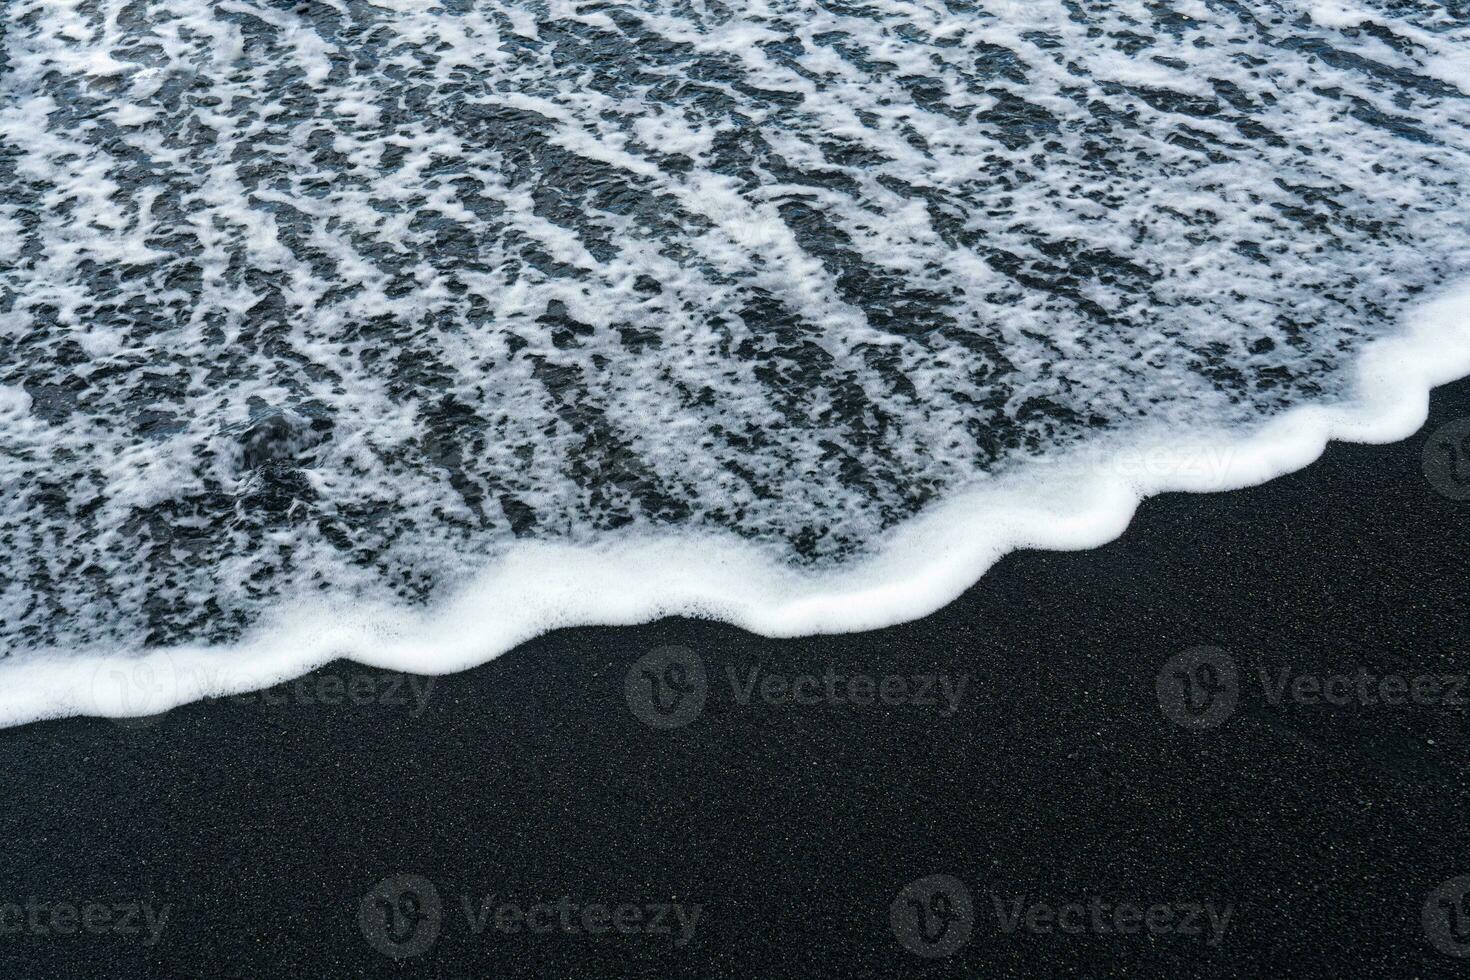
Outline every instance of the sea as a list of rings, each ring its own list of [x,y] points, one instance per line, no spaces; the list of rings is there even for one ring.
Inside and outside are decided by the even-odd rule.
[[[1470,373],[1470,10],[1467,0],[628,0],[6,0],[0,27],[0,724],[71,714],[140,715],[285,679],[339,657],[426,674],[467,668],[554,627],[704,615],[772,636],[869,629],[926,614],[950,601],[1014,548],[1085,548],[1115,538],[1148,494],[1247,486],[1307,465],[1330,439],[1398,440],[1422,424],[1429,387]]]

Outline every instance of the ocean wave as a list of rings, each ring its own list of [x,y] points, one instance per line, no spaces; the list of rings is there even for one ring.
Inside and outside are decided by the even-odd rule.
[[[270,682],[339,656],[430,673],[470,665],[554,626],[707,614],[772,635],[867,628],[932,611],[1015,546],[1088,547],[1115,536],[1147,493],[1240,486],[1305,465],[1329,438],[1401,438],[1421,422],[1428,385],[1468,372],[1463,296],[1425,305],[1470,274],[1465,192],[1470,13],[1452,2],[1009,2],[557,3],[12,0],[0,18],[0,635],[5,720],[74,712],[130,714]],[[97,676],[144,670],[148,704]]]

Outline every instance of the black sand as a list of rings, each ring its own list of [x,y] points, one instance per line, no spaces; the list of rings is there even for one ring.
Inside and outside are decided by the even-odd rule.
[[[1470,505],[1434,491],[1420,468],[1426,436],[1470,411],[1470,383],[1439,390],[1427,430],[1392,447],[1336,445],[1312,468],[1261,487],[1217,496],[1170,495],[1147,502],[1123,539],[1090,553],[1016,553],[953,605],[922,621],[868,634],[771,642],[719,624],[685,621],[556,632],[478,670],[436,680],[422,713],[388,675],[342,663],[278,694],[287,704],[223,701],[184,706],[141,728],[88,718],[1,731],[0,976],[888,977],[1100,975],[1441,976],[1467,972],[1452,903],[1425,902],[1440,884],[1469,872],[1470,741],[1464,704],[1320,704],[1271,701],[1257,674],[1463,676],[1470,591]],[[758,666],[769,672],[969,676],[956,715],[917,705],[741,705],[727,680]],[[708,669],[708,700],[700,716],[677,730],[651,729],[628,708],[623,680],[634,660],[669,643],[697,652]],[[1168,720],[1155,681],[1169,658],[1201,643],[1228,651],[1239,671],[1237,708],[1216,728],[1196,732]],[[924,959],[903,947],[890,925],[890,905],[908,882],[934,873],[958,878],[974,903],[971,920],[955,911],[937,949],[971,926],[968,942],[947,959]],[[437,888],[443,911],[389,946],[382,910],[363,896],[393,874],[420,874]],[[461,903],[552,907],[536,913],[549,932],[475,930]],[[701,910],[690,940],[646,930],[659,905]],[[1082,904],[1062,932],[1041,912],[1005,931],[1015,903]],[[625,934],[588,935],[580,910],[598,904],[624,909]],[[1119,906],[1156,909],[1154,932],[1109,933]],[[152,946],[141,915],[129,931],[121,919],[140,903],[168,915]],[[322,705],[335,673],[372,704]],[[1192,908],[1206,905],[1231,916],[1220,936]],[[374,946],[409,951],[439,934],[420,956],[395,961]],[[1470,700],[1439,680],[1432,700]]]

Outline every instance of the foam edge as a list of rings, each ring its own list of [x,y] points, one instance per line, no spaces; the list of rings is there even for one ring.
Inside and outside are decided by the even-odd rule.
[[[1163,433],[1133,445],[1109,444],[1054,461],[1036,461],[1019,472],[950,498],[891,531],[869,557],[821,574],[797,572],[748,542],[715,534],[619,535],[593,548],[534,542],[520,544],[466,589],[425,609],[305,602],[283,609],[232,646],[178,646],[133,654],[111,651],[52,651],[0,660],[0,727],[74,714],[123,718],[152,715],[190,701],[244,693],[294,678],[339,658],[386,669],[438,676],[482,664],[541,634],[566,626],[631,625],[677,615],[721,620],[769,638],[862,631],[920,618],[941,608],[976,583],[999,558],[1016,549],[1076,550],[1100,546],[1122,535],[1143,498],[1169,491],[1215,492],[1255,485],[1308,466],[1332,440],[1379,444],[1404,439],[1425,424],[1431,388],[1470,375],[1470,289],[1470,282],[1411,312],[1399,334],[1366,345],[1357,363],[1354,395],[1341,404],[1300,406],[1246,434],[1219,432],[1182,444]]]

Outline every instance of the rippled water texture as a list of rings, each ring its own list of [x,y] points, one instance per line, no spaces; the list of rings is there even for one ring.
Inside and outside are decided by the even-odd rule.
[[[1239,430],[1300,404],[1341,399],[1355,355],[1426,292],[1470,272],[1467,178],[1470,6],[1462,0],[1075,2],[500,3],[477,0],[7,0],[0,28],[0,647],[222,641],[274,605],[308,594],[420,600],[489,566],[520,537],[587,543],[655,528],[728,531],[802,567],[831,567],[938,499],[1102,433]]]

